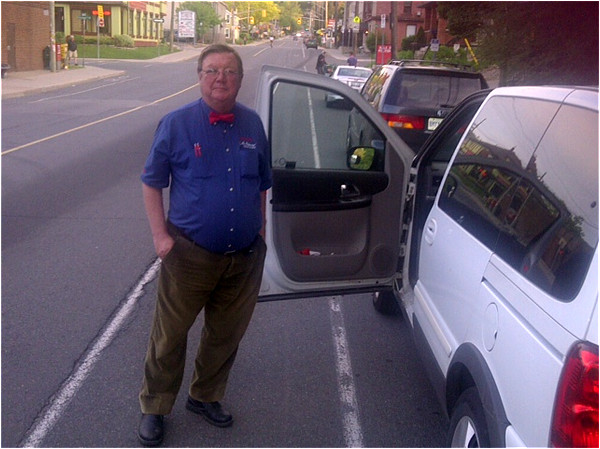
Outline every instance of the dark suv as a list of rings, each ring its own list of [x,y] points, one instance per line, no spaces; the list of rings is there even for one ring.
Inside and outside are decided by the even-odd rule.
[[[427,138],[437,127],[453,107],[470,94],[489,87],[481,74],[474,71],[468,66],[433,61],[413,60],[394,60],[375,69],[373,73],[361,91],[363,96],[383,117],[387,122],[414,151],[418,151]]]

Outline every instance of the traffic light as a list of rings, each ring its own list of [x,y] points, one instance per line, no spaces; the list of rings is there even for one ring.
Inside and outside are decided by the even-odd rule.
[[[300,25],[302,24],[302,18],[298,18],[297,20],[297,24]]]
[[[252,16],[250,16],[249,19],[250,24],[254,25],[255,21],[254,22],[254,17]]]

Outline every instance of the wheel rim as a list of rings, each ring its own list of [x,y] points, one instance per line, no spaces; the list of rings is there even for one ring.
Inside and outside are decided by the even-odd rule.
[[[463,416],[457,424],[453,435],[452,442],[452,447],[476,448],[480,447],[478,439],[476,427],[473,421],[467,416]]]

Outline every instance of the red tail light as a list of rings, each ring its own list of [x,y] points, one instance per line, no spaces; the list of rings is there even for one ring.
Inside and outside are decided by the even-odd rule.
[[[598,346],[587,342],[578,342],[570,350],[564,366],[556,396],[550,439],[550,445],[556,447],[599,447],[599,365]]]
[[[417,116],[410,116],[394,114],[382,113],[382,117],[387,121],[389,126],[393,128],[414,129],[419,130],[423,130],[425,127],[425,118]]]

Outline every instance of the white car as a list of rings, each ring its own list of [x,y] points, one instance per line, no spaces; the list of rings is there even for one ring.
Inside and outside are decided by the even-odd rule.
[[[331,76],[331,78],[339,81],[349,86],[353,89],[359,92],[362,88],[373,71],[371,69],[364,67],[357,67],[346,65],[338,65],[335,69]],[[329,107],[335,102],[339,102],[343,98],[340,96],[329,92],[326,96],[326,102]]]
[[[273,187],[268,191],[266,239],[269,248],[261,290],[261,300],[372,292],[375,308],[385,312],[397,310],[399,298],[430,378],[449,419],[448,446],[543,446],[598,447],[598,88],[510,87],[476,93],[463,101],[440,125],[417,156],[357,92],[341,83],[314,74],[264,66],[258,90],[257,105],[272,146]],[[354,110],[327,109],[320,99],[328,92],[341,96]],[[353,129],[353,146],[348,148],[349,114],[362,114],[362,129]]]

